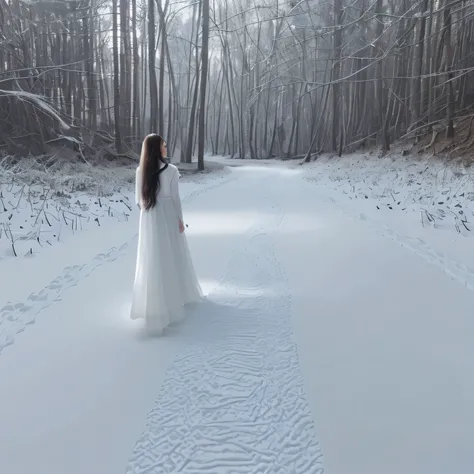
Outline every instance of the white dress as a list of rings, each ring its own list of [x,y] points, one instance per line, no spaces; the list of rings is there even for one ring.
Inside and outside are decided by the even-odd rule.
[[[196,302],[202,299],[202,291],[196,276],[185,234],[179,232],[179,219],[183,220],[181,203],[178,186],[180,175],[178,169],[170,164],[160,175],[160,186],[155,207],[148,210],[143,209],[141,194],[141,178],[140,167],[136,172],[136,203],[141,206],[136,268],[131,311],[131,319],[144,319],[148,331],[153,334],[160,334],[170,324],[183,318],[184,314],[184,305]]]

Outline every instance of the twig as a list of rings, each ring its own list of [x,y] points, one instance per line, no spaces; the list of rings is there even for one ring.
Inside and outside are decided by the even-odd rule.
[[[35,227],[37,223],[40,216],[42,212],[44,212],[45,205],[47,201],[48,197],[49,199],[49,194],[50,190],[49,189],[46,195],[44,195],[44,187],[43,189],[43,195],[45,196],[43,202],[43,204],[37,216],[34,224]]]
[[[4,196],[0,195],[0,200],[3,208],[3,212],[7,212],[7,210],[4,203],[3,198],[3,197]]]
[[[124,200],[120,200],[120,202],[124,204],[129,210],[129,211],[133,211],[132,210],[131,206],[127,204]]]
[[[17,255],[15,247],[15,242],[10,226],[10,224],[8,224],[8,228],[10,235],[10,239],[13,253],[16,258],[17,256]],[[5,234],[8,235],[8,234],[6,231],[6,224],[4,223]]]
[[[24,191],[25,186],[24,184],[20,191],[20,196],[18,200],[17,205],[13,208],[16,210],[18,209],[21,199],[23,195],[23,191]]]

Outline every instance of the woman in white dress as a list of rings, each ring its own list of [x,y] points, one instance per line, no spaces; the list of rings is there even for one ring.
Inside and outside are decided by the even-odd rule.
[[[136,171],[136,203],[140,208],[139,234],[135,278],[131,311],[131,319],[144,319],[148,332],[159,335],[170,324],[183,318],[184,314],[184,305],[197,302],[202,298],[202,291],[196,276],[184,231],[182,208],[178,187],[179,171],[174,165],[165,162],[167,143],[158,135],[152,134],[147,136],[143,142],[139,166]]]

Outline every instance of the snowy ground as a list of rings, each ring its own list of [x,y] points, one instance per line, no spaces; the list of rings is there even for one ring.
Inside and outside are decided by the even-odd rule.
[[[295,164],[230,161],[232,173],[217,173],[181,184],[191,250],[207,301],[190,312],[188,319],[158,339],[146,339],[140,324],[128,318],[136,245],[137,213],[132,205],[126,220],[103,216],[103,223],[72,234],[62,242],[41,248],[30,258],[6,256],[0,263],[0,469],[10,474],[155,473],[290,473],[371,474],[464,474],[473,470],[472,443],[474,436],[474,360],[472,346],[474,331],[473,258],[471,233],[458,224],[464,214],[471,228],[473,187],[467,169],[443,178],[417,163],[403,164],[370,160],[354,172],[350,160],[338,161],[338,167],[324,160],[302,167]],[[436,218],[437,227],[421,219],[422,208]],[[464,212],[451,220],[449,210]],[[98,210],[90,204],[86,217]],[[121,194],[130,199],[130,187]]]
[[[82,163],[60,160],[56,161],[47,157],[40,159],[29,158],[13,164],[11,159],[0,160],[0,261],[12,257],[35,257],[45,249],[66,241],[77,233],[97,228],[109,222],[125,222],[129,220],[134,207],[133,186],[136,164],[131,163],[127,166],[115,166],[111,164],[93,167]],[[208,174],[191,175],[192,170],[196,168],[196,163],[189,165],[182,165],[183,182],[203,183],[209,178]],[[208,165],[208,170],[221,176],[226,174],[226,170],[211,161]]]
[[[450,275],[464,285],[474,290],[474,203],[474,169],[434,158],[416,157],[403,157],[395,153],[385,158],[379,158],[363,156],[353,156],[334,161],[330,158],[323,159],[318,163],[310,165],[307,178],[317,185],[321,194],[343,209],[347,214],[366,221],[371,227],[445,270]]]

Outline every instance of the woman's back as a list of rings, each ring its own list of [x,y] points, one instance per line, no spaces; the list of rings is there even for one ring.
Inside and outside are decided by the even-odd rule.
[[[179,194],[178,181],[180,177],[180,174],[176,166],[169,164],[162,164],[159,179],[159,189],[157,195],[158,200],[160,199],[169,198],[173,199],[178,215],[181,219],[182,216],[181,205]],[[140,165],[136,170],[136,203],[141,205],[142,199],[142,177]]]
[[[185,236],[178,182],[180,175],[176,166],[163,163],[161,155],[160,169],[156,191],[143,193],[143,170],[146,169],[153,174],[149,180],[153,186],[156,182],[155,178],[158,167],[155,161],[149,161],[157,157],[150,155],[146,145],[146,140],[157,140],[155,135],[145,140],[142,152],[142,162],[146,166],[139,166],[136,171],[136,202],[140,207],[139,233],[136,270],[131,313],[131,319],[145,319],[147,328],[151,333],[160,334],[170,323],[184,318],[184,305],[199,301],[203,294],[196,276]],[[156,192],[156,201],[153,195]]]
[[[169,164],[166,169],[163,170],[160,174],[160,189],[158,193],[158,197],[173,197],[173,190],[174,180],[176,180],[176,185],[179,178],[179,172],[176,166]],[[167,165],[163,165],[162,169]]]

